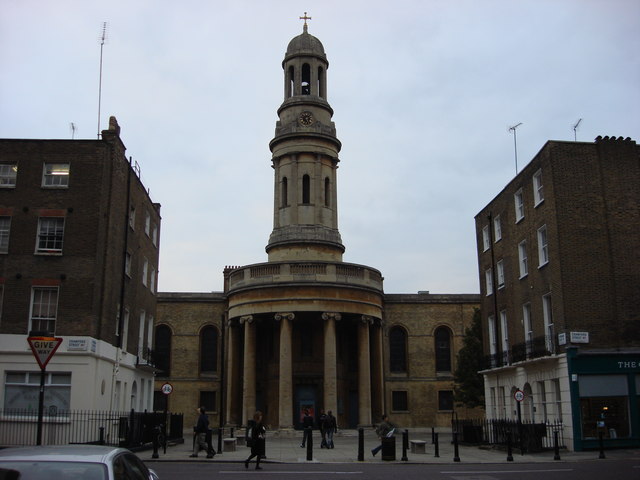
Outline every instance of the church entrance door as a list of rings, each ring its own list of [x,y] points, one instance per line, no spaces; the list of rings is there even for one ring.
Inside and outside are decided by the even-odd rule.
[[[294,426],[297,429],[301,429],[305,409],[308,409],[311,416],[316,420],[316,416],[318,415],[317,398],[317,388],[313,385],[299,385],[295,387]]]

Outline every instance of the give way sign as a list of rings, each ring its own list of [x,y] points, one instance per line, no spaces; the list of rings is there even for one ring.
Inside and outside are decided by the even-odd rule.
[[[45,370],[47,364],[62,342],[63,339],[58,337],[50,337],[32,336],[27,338],[30,347],[36,359],[42,370]]]

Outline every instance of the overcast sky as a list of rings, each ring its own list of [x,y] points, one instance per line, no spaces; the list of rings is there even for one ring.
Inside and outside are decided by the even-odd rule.
[[[507,128],[517,124],[518,165],[521,170],[549,140],[574,140],[573,126],[580,119],[577,141],[593,141],[597,135],[628,136],[640,142],[640,1],[636,0],[415,0],[324,0],[315,2],[276,0],[101,0],[0,0],[0,138],[71,138],[71,122],[76,126],[75,138],[97,139],[100,42],[103,21],[107,23],[107,39],[104,45],[101,128],[106,128],[111,114],[117,117],[127,152],[141,166],[143,182],[162,209],[159,291],[221,291],[224,266],[266,262],[265,247],[272,229],[273,181],[269,147],[284,89],[281,63],[289,40],[302,32],[301,14],[309,13],[309,33],[321,39],[329,61],[328,96],[342,148],[338,173],[339,227],[346,250],[344,260],[381,269],[386,293],[475,293],[479,291],[473,217],[515,176],[514,138]]]

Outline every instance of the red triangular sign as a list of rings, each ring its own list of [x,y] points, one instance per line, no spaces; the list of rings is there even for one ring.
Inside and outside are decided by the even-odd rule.
[[[63,338],[49,337],[28,337],[27,339],[30,347],[40,367],[44,370],[46,366],[62,342]]]

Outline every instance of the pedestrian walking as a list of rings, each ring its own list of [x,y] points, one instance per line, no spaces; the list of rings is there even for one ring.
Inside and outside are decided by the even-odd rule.
[[[320,430],[321,434],[321,448],[328,448],[326,437],[325,423],[327,418],[327,416],[324,411],[324,409],[321,409],[318,418],[318,426]]]
[[[326,416],[324,423],[325,427],[324,426],[326,438],[326,447],[330,449],[334,448],[333,436],[336,431],[337,433],[337,422],[336,418],[332,415],[332,411],[329,410]]]
[[[312,431],[314,420],[307,408],[305,408],[304,413],[302,425],[303,427],[303,439],[301,444],[301,448],[304,448],[307,440],[309,438],[312,436]]]
[[[253,418],[254,420],[254,424],[251,428],[249,435],[251,439],[251,454],[244,462],[247,469],[252,458],[256,457],[256,470],[261,470],[260,463],[261,457],[265,455],[265,447],[266,429],[263,424],[263,416],[261,411],[256,411]]]
[[[388,417],[385,413],[382,417],[382,421],[376,429],[376,433],[382,442],[382,438],[389,438],[394,436],[395,430],[395,425],[390,422]],[[382,448],[382,443],[378,446],[371,450],[372,455],[375,456]]]
[[[189,457],[198,457],[199,450],[203,450],[207,451],[207,458],[213,458],[216,452],[209,448],[209,445],[206,440],[209,429],[209,420],[204,407],[200,407],[196,410],[198,413],[198,417],[196,425],[194,428],[194,436],[195,434],[193,452]]]

